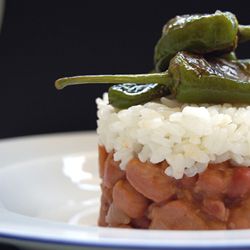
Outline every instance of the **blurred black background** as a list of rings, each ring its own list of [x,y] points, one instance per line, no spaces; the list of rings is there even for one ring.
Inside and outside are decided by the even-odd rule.
[[[238,3],[233,1],[179,1],[157,0],[153,1],[133,0],[119,1],[115,0],[105,1],[63,0],[59,1],[47,0],[40,1],[18,0],[7,0],[0,37],[0,138],[6,138],[38,134],[88,130],[96,130],[96,108],[95,99],[108,89],[109,85],[86,85],[68,87],[60,91],[55,89],[54,82],[57,78],[83,74],[145,73],[153,69],[153,61],[154,47],[161,35],[162,26],[171,18],[177,15],[200,13],[212,13],[217,10],[234,12],[241,24],[250,24],[249,9],[250,1],[242,1]],[[250,57],[249,43],[241,44],[237,49],[238,57],[243,58]]]

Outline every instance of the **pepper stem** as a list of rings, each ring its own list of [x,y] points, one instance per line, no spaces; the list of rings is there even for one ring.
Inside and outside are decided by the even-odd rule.
[[[166,72],[147,74],[139,74],[117,75],[87,75],[81,76],[67,77],[58,79],[55,83],[55,87],[58,89],[62,89],[67,86],[72,85],[82,84],[95,83],[108,83],[112,84],[123,83],[136,83],[140,84],[153,83],[166,84],[169,88],[171,84],[171,79],[167,71],[164,71]]]
[[[244,42],[250,40],[250,25],[238,25],[239,41],[240,42]]]

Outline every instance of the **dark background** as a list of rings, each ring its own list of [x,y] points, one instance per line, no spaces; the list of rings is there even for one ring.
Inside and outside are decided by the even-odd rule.
[[[57,78],[83,74],[145,73],[153,69],[153,61],[154,47],[161,35],[162,26],[171,18],[177,15],[200,13],[212,13],[218,10],[234,12],[241,24],[250,24],[249,9],[250,1],[238,2],[232,1],[210,1],[145,1],[139,0],[85,1],[75,0],[61,1],[45,0],[41,1],[15,0],[7,0],[6,5],[0,39],[0,138],[6,138],[38,134],[96,129],[96,108],[95,99],[108,89],[109,85],[100,85],[71,86],[59,91],[55,89],[54,82]],[[240,44],[237,50],[238,56],[242,58],[250,57],[249,43]]]

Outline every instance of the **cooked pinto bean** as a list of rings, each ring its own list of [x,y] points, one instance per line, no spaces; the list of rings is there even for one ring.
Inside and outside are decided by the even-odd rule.
[[[233,170],[233,175],[232,182],[228,191],[227,196],[231,199],[242,198],[247,194],[249,193],[250,189],[250,168],[244,167],[235,167]]]
[[[196,174],[196,175],[192,177],[187,177],[186,175],[182,175],[184,176],[180,179],[180,184],[185,188],[189,189],[193,189],[197,180],[198,180],[198,174]]]
[[[151,222],[152,221],[147,218],[147,217],[144,217],[136,219],[131,219],[131,225],[134,227],[132,228],[148,229],[149,226]]]
[[[228,219],[229,213],[229,209],[225,207],[225,206],[222,200],[218,198],[206,198],[203,200],[202,207],[202,212],[203,210],[206,214],[215,219],[217,219],[221,221],[227,221]]]
[[[223,171],[215,169],[207,168],[204,172],[200,173],[194,189],[195,192],[198,193],[202,194],[203,196],[212,197],[219,195],[224,195],[227,191],[231,180],[230,177],[232,177]]]
[[[109,207],[108,205],[107,207],[107,202],[105,198],[106,198],[102,192],[101,199],[101,205],[99,214],[98,223],[99,226],[103,226],[103,227],[108,225],[108,223],[106,221],[106,217]]]
[[[146,211],[145,215],[148,219],[152,220],[154,216],[153,213],[153,211],[155,207],[159,207],[161,205],[158,203],[152,202],[154,203],[151,203],[148,207],[147,211]]]
[[[119,166],[120,162],[116,161],[114,161],[113,157],[114,151],[112,151],[108,156],[106,160],[104,169],[103,182],[104,186],[108,187],[109,188],[113,188],[113,187],[116,183],[118,181],[126,178],[126,172],[122,170],[121,170]]]
[[[101,185],[102,189],[101,204],[99,217],[98,221],[98,225],[101,226],[107,226],[108,224],[105,219],[108,212],[109,208],[113,201],[113,199],[112,195],[111,190],[105,187],[102,186],[104,185]]]
[[[127,164],[126,169],[126,175],[128,180],[133,187],[139,192],[148,198],[156,202],[161,202],[165,201],[170,200],[176,195],[175,184],[175,180],[164,173],[164,169],[159,165],[155,165],[151,163],[147,162],[143,163],[137,158],[132,160]]]
[[[183,230],[204,230],[209,228],[206,223],[198,214],[198,210],[190,203],[186,202],[182,200],[174,200],[176,201],[171,201],[160,207],[154,207],[152,212],[153,214],[153,219],[149,227],[151,229],[162,229]]]
[[[130,183],[126,180],[119,180],[114,187],[113,192],[113,198],[116,205],[118,209],[122,211],[132,218],[139,218],[143,217],[150,201],[144,196],[134,189]]]
[[[98,145],[99,161],[99,174],[100,178],[103,178],[104,172],[104,170],[105,162],[108,156],[108,154],[104,146],[102,146]]]
[[[106,222],[110,224],[110,225],[114,225],[129,224],[131,220],[129,216],[127,215],[122,211],[117,208],[114,202],[113,202],[109,208],[106,218]]]

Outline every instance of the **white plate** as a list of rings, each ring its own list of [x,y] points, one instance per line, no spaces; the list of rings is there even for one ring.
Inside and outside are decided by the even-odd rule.
[[[98,171],[97,135],[93,132],[69,133],[0,140],[0,243],[11,243],[23,249],[82,249],[110,247],[117,249],[135,248],[172,249],[250,249],[250,230],[226,231],[168,231],[103,228],[97,227],[100,193]],[[83,167],[84,172],[79,171]]]

